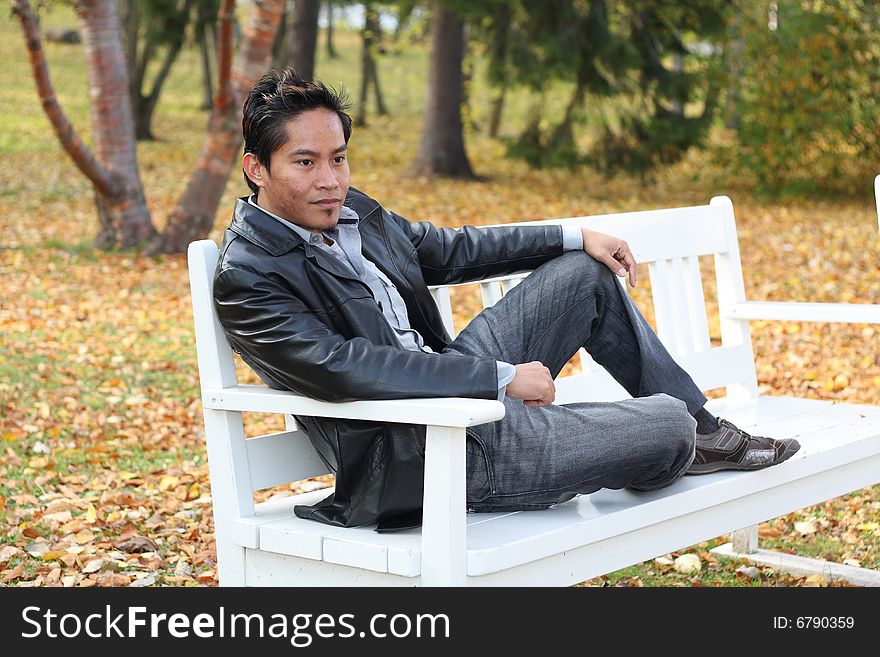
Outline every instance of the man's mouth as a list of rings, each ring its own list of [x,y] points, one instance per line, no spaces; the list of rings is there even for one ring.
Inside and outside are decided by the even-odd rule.
[[[332,198],[325,199],[321,199],[312,203],[324,209],[329,209],[335,207],[340,201],[340,199]]]

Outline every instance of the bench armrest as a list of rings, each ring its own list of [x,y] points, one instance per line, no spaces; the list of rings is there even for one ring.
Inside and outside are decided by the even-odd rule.
[[[782,302],[750,301],[734,304],[724,315],[732,319],[800,321],[817,322],[861,323],[880,324],[880,304],[819,303],[801,302]]]
[[[491,422],[502,418],[505,412],[503,403],[493,400],[466,398],[431,398],[344,402],[340,403],[325,402],[304,397],[291,392],[270,389],[261,385],[238,385],[227,388],[208,388],[203,391],[203,407],[217,410],[265,412],[324,417],[357,419],[462,428]]]

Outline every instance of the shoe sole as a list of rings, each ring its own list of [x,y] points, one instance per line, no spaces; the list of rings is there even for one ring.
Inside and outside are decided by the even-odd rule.
[[[787,460],[800,450],[800,444],[798,448],[786,453],[781,459],[769,465],[742,465],[737,463],[724,461],[702,464],[693,465],[689,467],[687,474],[708,474],[724,470],[753,471],[773,467]]]

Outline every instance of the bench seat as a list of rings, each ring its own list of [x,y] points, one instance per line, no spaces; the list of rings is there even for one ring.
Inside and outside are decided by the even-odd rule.
[[[766,396],[755,399],[712,399],[708,404],[709,410],[752,433],[780,438],[797,437],[803,448],[788,461],[773,468],[752,472],[723,472],[682,478],[669,487],[655,491],[602,490],[543,511],[467,515],[467,574],[470,585],[565,585],[585,580],[584,564],[589,564],[586,579],[756,523],[785,514],[873,483],[880,468],[880,407],[800,398]],[[255,584],[309,584],[310,561],[337,564],[339,576],[332,584],[419,584],[422,531],[415,529],[380,535],[370,527],[340,529],[293,517],[292,507],[297,504],[312,504],[331,492],[325,489],[258,504],[255,516],[234,521],[234,540],[247,549],[246,567],[254,561]],[[555,560],[553,567],[530,568],[538,560]],[[328,584],[326,568],[321,570],[319,583]],[[267,568],[266,561],[278,560],[279,568]],[[571,561],[580,562],[575,569],[568,566]]]

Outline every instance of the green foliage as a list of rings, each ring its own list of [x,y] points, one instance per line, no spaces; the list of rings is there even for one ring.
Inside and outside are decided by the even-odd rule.
[[[675,0],[521,0],[514,2],[487,0],[479,4],[488,10],[479,25],[488,56],[488,78],[495,87],[509,85],[526,87],[540,97],[552,88],[557,95],[560,82],[572,87],[571,95],[554,104],[566,107],[562,121],[549,126],[538,103],[524,132],[509,144],[509,153],[539,167],[575,167],[585,162],[609,174],[622,169],[642,174],[657,166],[678,161],[690,148],[703,142],[715,111],[718,94],[712,69],[725,23],[724,15],[728,0],[695,0],[685,5]],[[584,119],[589,110],[599,107],[599,130],[588,131]],[[615,110],[609,114],[602,109],[612,103]],[[710,47],[693,47],[702,41]]]
[[[880,60],[880,12],[873,0],[803,0],[782,5],[776,29],[768,29],[766,13],[743,22],[744,76],[739,106],[738,163],[754,174],[760,191],[788,194],[804,194],[818,192],[850,192],[875,173],[880,152],[880,75],[877,65]]]

